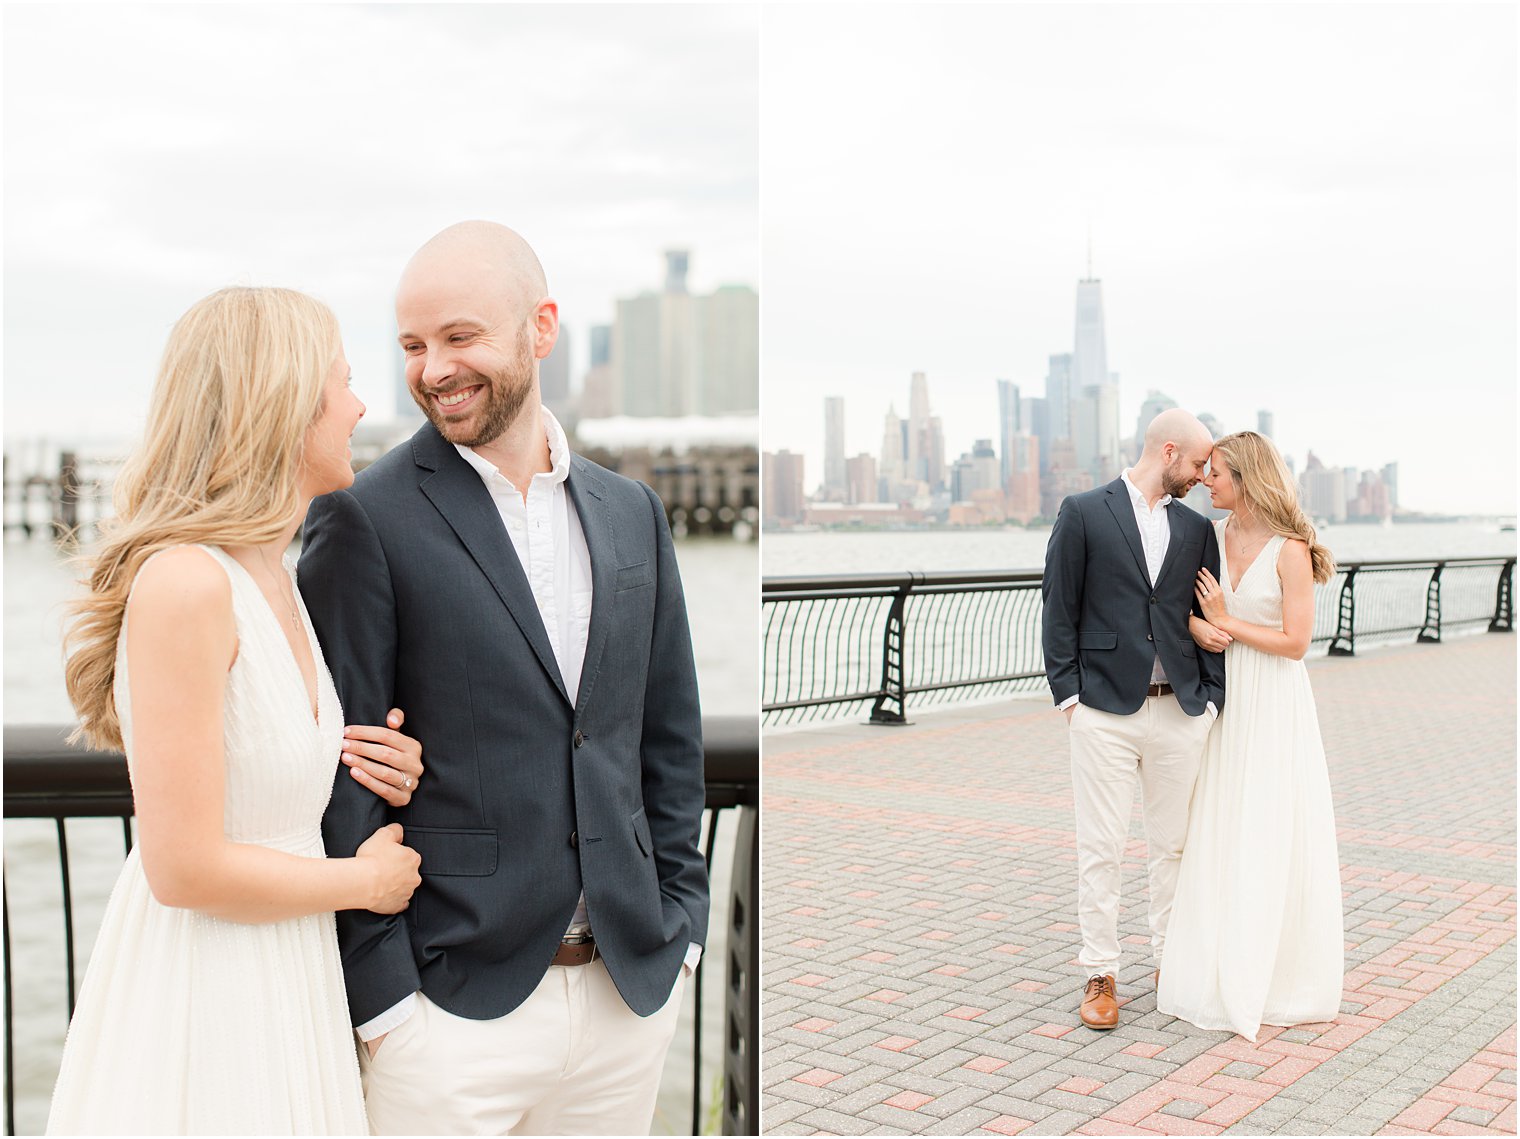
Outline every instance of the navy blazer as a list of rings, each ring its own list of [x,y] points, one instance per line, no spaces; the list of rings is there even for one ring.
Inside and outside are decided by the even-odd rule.
[[[501,1017],[524,1001],[546,974],[583,889],[599,951],[625,1003],[641,1016],[660,1009],[671,992],[690,942],[705,942],[709,886],[698,842],[705,795],[698,691],[683,595],[664,509],[652,490],[573,455],[566,487],[590,551],[593,595],[582,680],[572,705],[523,569],[482,478],[429,423],[416,434],[358,475],[351,489],[315,499],[306,520],[298,579],[349,722],[380,724],[393,705],[406,713],[405,732],[422,741],[426,773],[409,807],[394,811],[340,768],[322,829],[329,856],[349,856],[377,827],[396,820],[421,858],[422,884],[400,916],[342,910],[338,928],[352,1021],[361,1025],[419,989],[448,1012],[474,1020]]]
[[[1057,705],[1076,694],[1085,705],[1116,714],[1131,715],[1143,704],[1157,654],[1182,710],[1193,716],[1204,714],[1209,700],[1222,712],[1225,692],[1224,656],[1197,648],[1188,630],[1188,616],[1195,611],[1194,587],[1200,566],[1219,576],[1220,557],[1214,530],[1207,520],[1175,498],[1166,508],[1170,530],[1168,547],[1155,584],[1151,583],[1129,489],[1121,478],[1063,500],[1047,548],[1043,579],[1043,644],[1046,673]]]

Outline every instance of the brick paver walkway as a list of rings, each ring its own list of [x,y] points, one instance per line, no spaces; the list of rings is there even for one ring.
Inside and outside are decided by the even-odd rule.
[[[1341,1015],[1332,1023],[1263,1030],[1259,1042],[1196,1028],[1157,1012],[1146,946],[1142,841],[1137,812],[1127,857],[1121,935],[1136,951],[1119,974],[1122,1026],[1105,1034],[1082,1028],[1077,1013],[1074,843],[1064,724],[1045,702],[1025,700],[921,714],[905,729],[849,724],[767,732],[764,755],[763,1130],[777,1134],[1512,1134],[1515,1130],[1515,638],[1493,634],[1310,663],[1334,786],[1345,902],[1347,975]]]

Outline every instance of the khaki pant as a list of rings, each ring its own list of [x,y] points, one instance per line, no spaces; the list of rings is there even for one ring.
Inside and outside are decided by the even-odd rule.
[[[415,1013],[386,1036],[373,1059],[360,1044],[360,1067],[372,1133],[379,1135],[476,1135],[647,1134],[651,1125],[665,1056],[674,1037],[685,990],[684,968],[665,1006],[647,1018],[634,1014],[619,996],[601,959],[582,966],[552,967],[524,1003],[501,1018],[479,1021],[454,1016],[418,993]]]
[[[1085,976],[1117,972],[1122,956],[1117,933],[1122,858],[1128,835],[1136,783],[1141,789],[1148,857],[1149,915],[1152,951],[1157,962],[1161,959],[1188,825],[1189,805],[1213,716],[1188,717],[1172,695],[1147,698],[1141,708],[1128,717],[1077,704],[1070,723],[1072,777],[1076,819],[1079,921],[1083,944],[1078,960]]]

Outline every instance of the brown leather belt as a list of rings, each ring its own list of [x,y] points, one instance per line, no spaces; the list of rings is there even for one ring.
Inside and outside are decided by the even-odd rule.
[[[578,966],[590,963],[596,956],[596,947],[594,938],[588,936],[582,939],[566,939],[561,941],[559,948],[551,962],[551,966]]]
[[[1168,683],[1152,684],[1148,686],[1147,693],[1147,697],[1159,697],[1173,694],[1174,690],[1173,686]]]

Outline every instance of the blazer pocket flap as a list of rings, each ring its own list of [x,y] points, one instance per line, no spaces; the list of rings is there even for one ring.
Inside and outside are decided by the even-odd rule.
[[[653,578],[648,561],[629,566],[618,567],[616,571],[615,586],[615,591],[619,592],[652,584]]]
[[[402,842],[418,852],[421,860],[419,871],[424,875],[487,876],[495,873],[498,860],[497,830],[491,829],[460,829],[405,826]]]
[[[1196,643],[1190,638],[1183,639],[1178,642],[1184,656],[1196,656]]]
[[[1079,647],[1083,649],[1104,650],[1111,650],[1117,648],[1117,633],[1113,632],[1081,631],[1079,635]]]
[[[647,857],[652,853],[652,838],[645,810],[642,807],[630,817],[635,838],[641,852]]]

